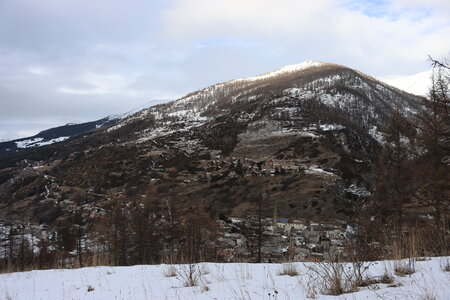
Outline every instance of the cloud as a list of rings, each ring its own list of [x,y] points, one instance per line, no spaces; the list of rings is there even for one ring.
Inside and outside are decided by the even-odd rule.
[[[198,37],[202,38],[222,36],[232,36],[243,37],[252,36],[256,34],[268,37],[275,37],[279,35],[288,36],[294,33],[303,33],[329,26],[333,23],[333,19],[320,17],[325,16],[330,9],[337,9],[336,1],[327,0],[307,1],[283,0],[230,0],[226,1],[206,0],[192,0],[186,1],[176,0],[171,7],[164,11],[162,16],[166,32],[170,37],[180,38]],[[324,26],[314,28],[308,27],[311,23],[315,23],[314,19],[320,19]]]
[[[392,0],[387,2],[389,3],[391,8],[398,11],[403,11],[407,10],[407,12],[414,11],[423,11],[423,9],[427,9],[433,11],[431,12],[439,16],[443,16],[450,17],[450,5],[449,1],[445,0],[429,0],[425,1],[421,0]]]
[[[27,71],[32,74],[37,75],[46,75],[50,72],[45,68],[40,66],[31,66],[27,68]]]
[[[357,66],[369,65],[366,71],[378,69],[388,70],[387,64],[397,64],[401,68],[411,67],[405,72],[410,72],[425,61],[428,54],[439,56],[446,55],[450,48],[450,25],[448,1],[432,1],[426,5],[418,1],[331,1],[327,0],[313,1],[277,0],[231,0],[225,1],[203,0],[174,0],[171,6],[163,12],[162,21],[166,35],[173,39],[186,39],[205,40],[221,38],[236,39],[258,39],[267,43],[282,45],[287,48],[296,48],[297,51],[314,53],[321,49],[326,49],[329,58],[341,58],[345,64],[353,60]],[[428,9],[423,13],[424,8]]]
[[[118,74],[105,74],[85,73],[80,79],[81,83],[90,87],[86,88],[82,88],[70,87],[64,86],[58,89],[59,92],[68,94],[89,95],[95,95],[116,94],[123,93],[123,91],[126,91],[127,87],[132,80],[124,77]]]
[[[311,59],[340,63],[377,77],[392,74],[407,75],[426,70],[428,53],[437,58],[450,54],[450,2],[439,0],[323,0],[309,1],[287,0],[136,0],[132,1],[112,0],[91,1],[87,0],[15,0],[0,2],[0,139],[28,132],[36,132],[51,126],[98,119],[109,114],[124,112],[154,100],[171,100],[214,83],[257,74]]]
[[[34,135],[38,133],[37,128],[47,129],[51,127],[55,127],[64,124],[60,120],[56,122],[49,122],[41,120],[25,120],[21,119],[13,120],[6,121],[2,119],[0,122],[0,127],[2,128],[0,131],[0,141],[9,140],[18,138],[29,137]]]

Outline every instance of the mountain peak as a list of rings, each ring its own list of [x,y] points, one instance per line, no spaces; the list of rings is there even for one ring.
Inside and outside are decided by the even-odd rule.
[[[292,65],[288,65],[273,71],[254,76],[233,80],[233,82],[246,81],[254,81],[261,80],[273,77],[275,77],[282,74],[287,73],[303,70],[313,67],[319,67],[327,64],[329,63],[326,63],[314,60],[308,60],[301,63]]]
[[[286,72],[300,70],[306,69],[312,67],[316,67],[324,65],[326,63],[315,60],[307,60],[303,62],[298,64],[297,64],[285,66],[275,71],[276,73],[277,71]]]

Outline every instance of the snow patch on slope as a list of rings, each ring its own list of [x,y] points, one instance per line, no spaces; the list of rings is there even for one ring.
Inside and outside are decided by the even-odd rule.
[[[250,77],[242,78],[230,81],[231,82],[253,81],[256,81],[274,77],[278,76],[282,74],[294,72],[307,69],[313,67],[319,67],[326,64],[326,63],[321,62],[313,60],[308,60],[304,62],[299,64],[290,65],[286,66],[274,71]]]
[[[432,83],[431,80],[432,70],[426,71],[411,75],[394,75],[382,77],[381,76],[380,80],[390,85],[410,93],[417,95],[426,97],[427,96]]]
[[[17,146],[17,148],[25,148],[38,147],[55,143],[60,142],[61,142],[68,139],[70,137],[68,136],[62,136],[64,137],[60,137],[48,140],[49,141],[44,141],[44,139],[42,138],[36,138],[19,141],[15,142]]]
[[[333,173],[328,171],[324,170],[318,166],[316,165],[312,165],[307,169],[306,168],[305,173],[310,174],[314,174],[324,176],[335,176],[337,175]]]

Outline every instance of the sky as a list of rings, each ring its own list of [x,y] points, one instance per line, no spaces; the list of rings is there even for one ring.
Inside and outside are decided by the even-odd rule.
[[[450,51],[450,1],[444,0],[221,0],[0,0],[0,140],[31,136],[44,129],[68,123],[84,122],[178,98],[188,93],[215,83],[258,74],[311,59],[342,64],[379,78],[397,78],[423,72],[429,69],[428,55],[437,58],[449,57]]]

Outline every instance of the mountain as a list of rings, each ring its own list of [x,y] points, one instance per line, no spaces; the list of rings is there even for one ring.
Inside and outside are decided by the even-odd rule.
[[[396,87],[400,89],[416,95],[424,96],[424,97],[428,96],[430,88],[432,84],[431,80],[432,74],[432,70],[422,72],[411,75],[399,75],[387,76],[379,79],[384,82],[388,84]]]
[[[94,130],[98,130],[100,128],[110,126],[116,124],[121,120],[141,110],[145,107],[156,104],[167,102],[169,100],[151,100],[146,103],[146,105],[142,105],[125,113],[110,115],[104,118],[94,121],[86,122],[77,124],[73,123],[69,123],[65,125],[52,128],[43,131],[34,136],[11,140],[0,140],[0,156],[10,152],[14,152],[29,148],[39,147],[63,141],[75,136]]]
[[[0,142],[0,155],[16,151],[23,149],[42,146],[64,141],[71,137],[79,135],[83,133],[103,127],[113,125],[123,118],[118,115],[116,116],[110,116],[94,121],[76,124],[70,123],[65,125],[52,128],[42,131],[35,135],[35,136]]]
[[[59,222],[78,204],[86,205],[86,210],[111,209],[113,199],[134,199],[142,197],[159,204],[166,203],[181,215],[197,212],[204,212],[214,217],[256,214],[261,193],[267,194],[262,213],[267,216],[277,215],[315,220],[344,219],[351,217],[358,199],[369,196],[374,167],[382,141],[381,125],[395,108],[402,107],[405,114],[413,114],[420,106],[421,98],[397,89],[358,71],[336,64],[313,61],[308,61],[256,76],[219,83],[187,95],[175,101],[146,108],[119,121],[58,143],[8,154],[0,159],[0,214],[7,218],[18,217],[46,223]]]

